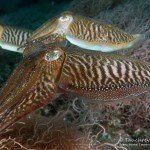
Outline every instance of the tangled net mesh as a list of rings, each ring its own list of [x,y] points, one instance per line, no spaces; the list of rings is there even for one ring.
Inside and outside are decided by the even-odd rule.
[[[0,137],[0,149],[19,150],[19,149],[28,150],[34,149],[35,150],[40,150],[44,149],[51,150],[84,150],[115,149],[119,150],[121,149],[126,150],[130,147],[127,145],[121,145],[125,138],[132,139],[136,138],[140,136],[143,138],[148,138],[148,134],[146,130],[149,129],[150,119],[150,103],[148,94],[144,94],[132,99],[127,100],[123,102],[122,101],[118,102],[100,103],[87,101],[64,94],[53,103],[44,107],[50,107],[41,110],[30,115],[24,118],[10,127],[7,131],[3,132]],[[56,113],[51,113],[51,111],[54,112]]]

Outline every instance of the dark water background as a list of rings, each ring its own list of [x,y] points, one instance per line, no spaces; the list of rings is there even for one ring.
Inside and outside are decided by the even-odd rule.
[[[70,0],[29,0],[0,0],[0,21],[3,25],[4,24],[21,27],[30,29],[34,29],[38,27],[45,21],[58,14],[62,11],[67,9],[68,3],[69,5]]]
[[[34,30],[44,23],[44,22],[68,8],[70,3],[70,0],[22,0],[0,0],[0,24],[4,25],[13,26],[17,28],[23,28],[27,29]],[[9,76],[20,60],[21,59],[21,55],[17,53],[7,51],[3,50],[0,47],[0,87],[2,87],[2,86]]]

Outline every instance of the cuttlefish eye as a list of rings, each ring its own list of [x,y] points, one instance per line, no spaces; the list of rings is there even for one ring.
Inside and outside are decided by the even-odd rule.
[[[61,51],[57,50],[54,50],[56,51],[46,53],[44,57],[45,60],[47,61],[51,61],[56,60],[62,55]]]
[[[70,21],[71,20],[71,16],[69,16],[65,15],[67,16],[62,16],[58,19],[63,22]]]

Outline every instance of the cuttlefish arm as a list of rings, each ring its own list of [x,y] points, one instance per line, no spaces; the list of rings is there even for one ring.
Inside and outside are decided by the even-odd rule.
[[[24,116],[37,109],[45,105],[53,100],[56,96],[56,92],[57,90],[56,85],[58,81],[65,56],[63,51],[58,48],[53,48],[55,49],[49,47],[49,50],[45,50],[41,52],[34,54],[31,55],[23,59],[13,73],[0,93],[0,132],[1,132],[6,128]]]
[[[50,20],[44,24],[39,29],[35,30],[29,40],[29,41],[36,40],[42,37],[47,37],[53,34],[59,34],[59,38],[65,39],[69,41],[71,43],[82,48],[92,50],[106,52],[111,52],[124,49],[133,48],[137,47],[141,45],[145,39],[145,35],[141,34],[137,34],[133,35],[126,32],[119,28],[109,24],[102,21],[77,15],[71,12],[63,12],[63,13],[51,20]]]
[[[53,18],[48,20],[49,21],[47,21],[41,26],[35,30],[32,34],[32,35],[28,40],[28,41],[32,41],[36,40],[40,38],[50,36],[53,32],[54,34],[54,32],[58,27],[58,16],[57,16]]]
[[[123,56],[106,54],[102,53],[84,50],[80,51],[75,51],[75,49],[67,49],[66,54],[66,58],[65,62],[63,66],[61,77],[59,83],[59,88],[69,93],[90,99],[100,100],[105,101],[118,100],[122,99],[131,98],[131,96],[135,96],[148,91],[150,87],[150,64],[145,62]]]
[[[39,38],[38,39],[33,41],[29,41],[24,45],[21,47],[19,48],[23,49],[23,57],[28,56],[26,55],[30,55],[30,53],[33,53],[37,51],[41,51],[45,48],[43,47],[47,47],[47,45],[54,45],[60,47],[65,47],[66,43],[66,41],[62,38],[58,36],[60,35],[56,34],[53,34],[47,37],[43,37]]]

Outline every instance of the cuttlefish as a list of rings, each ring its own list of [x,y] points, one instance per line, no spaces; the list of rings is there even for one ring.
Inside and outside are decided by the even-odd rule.
[[[146,37],[142,34],[136,34],[134,35],[127,33],[119,28],[99,20],[89,18],[82,16],[77,15],[71,12],[65,12],[55,17],[54,18],[49,20],[36,30],[33,32],[23,29],[19,29],[11,27],[0,26],[0,46],[5,49],[22,53],[24,49],[20,49],[18,50],[19,47],[24,45],[26,42],[30,42],[35,40],[39,40],[41,38],[46,38],[50,36],[55,36],[57,41],[61,42],[65,41],[69,41],[70,43],[85,49],[100,51],[105,52],[111,52],[119,50],[133,48],[133,47],[137,47],[142,44],[145,38]],[[51,44],[51,41],[47,41],[47,43],[50,42]]]
[[[0,25],[0,47],[4,48],[3,49],[12,51],[21,53],[24,52],[20,50],[19,47],[25,45],[27,41],[27,39],[31,36],[32,32],[32,31],[24,29],[12,27],[8,26]]]
[[[41,47],[42,50],[38,50],[25,56],[18,66],[14,71],[8,80],[3,88],[0,93],[0,132],[2,132],[8,127],[24,116],[45,105],[52,102],[56,97],[63,93],[71,94],[77,96],[82,97],[86,100],[101,102],[104,101],[112,101],[123,100],[132,96],[135,96],[148,91],[150,86],[150,65],[149,63],[134,59],[123,56],[106,54],[99,52],[83,50],[84,49],[79,50],[67,48],[62,48],[55,46],[50,45],[50,46]]]
[[[39,39],[41,37],[46,37],[51,35],[52,34],[58,34],[63,38],[70,42],[70,43],[85,49],[93,50],[105,52],[111,52],[119,50],[137,47],[142,44],[143,40],[144,42],[145,36],[142,34],[136,34],[134,35],[127,33],[119,28],[109,24],[102,21],[77,15],[71,12],[63,12],[63,13],[56,17],[48,21],[35,31],[33,33],[29,40],[30,41]]]

